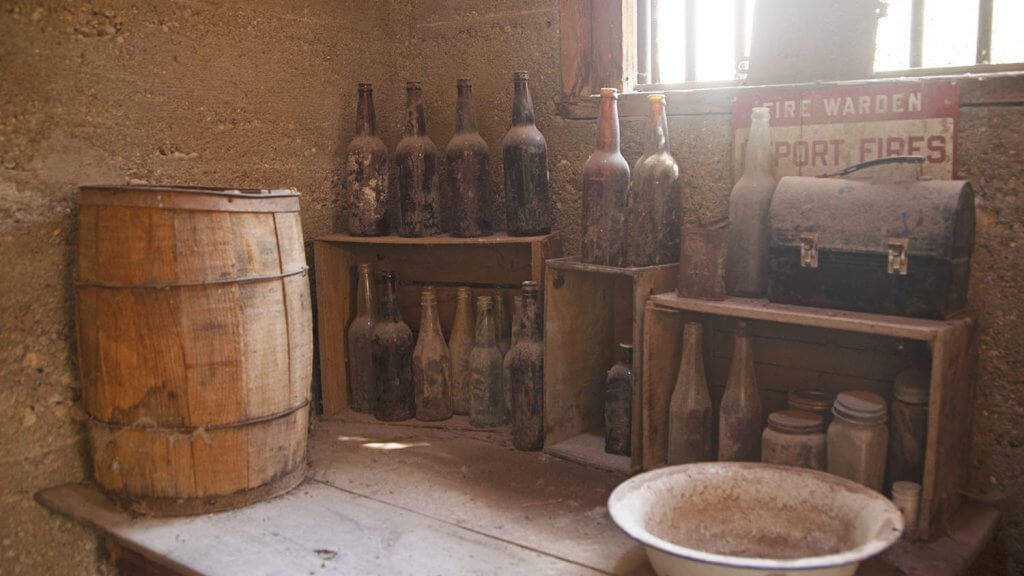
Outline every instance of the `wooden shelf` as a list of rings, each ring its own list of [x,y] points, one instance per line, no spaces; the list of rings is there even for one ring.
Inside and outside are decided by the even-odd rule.
[[[638,472],[642,465],[641,397],[644,305],[649,295],[673,288],[676,282],[677,264],[635,268],[622,268],[581,263],[578,256],[548,260],[545,287],[545,452],[611,470],[621,470],[623,461],[604,452],[604,385],[607,372],[617,360],[617,343],[632,343],[634,347],[634,382],[631,451],[627,471]],[[594,442],[593,437],[601,438],[601,442]]]
[[[560,256],[562,248],[559,233],[540,236],[513,237],[503,233],[477,238],[458,238],[450,236],[407,238],[396,236],[360,237],[343,234],[333,234],[314,239],[314,248],[320,376],[324,414],[332,416],[348,406],[347,347],[347,328],[355,314],[356,270],[359,263],[370,262],[376,270],[390,269],[397,271],[402,318],[412,330],[419,330],[419,293],[424,285],[437,286],[438,309],[443,331],[449,333],[454,314],[456,286],[465,285],[478,289],[500,288],[509,292],[518,290],[523,281],[531,280],[543,284],[545,259]]]
[[[650,297],[645,311],[643,405],[643,462],[645,470],[664,465],[667,451],[668,406],[678,372],[684,318],[704,323],[704,357],[712,393],[717,405],[727,375],[734,319],[752,320],[751,332],[754,339],[755,365],[765,413],[784,407],[786,392],[791,389],[822,388],[835,392],[853,389],[869,389],[889,398],[893,379],[903,366],[896,353],[897,339],[928,341],[932,352],[928,431],[925,459],[919,535],[926,539],[935,535],[961,504],[960,486],[968,464],[976,329],[969,315],[941,321],[774,304],[763,300],[731,298],[719,302],[680,298],[673,292]]]

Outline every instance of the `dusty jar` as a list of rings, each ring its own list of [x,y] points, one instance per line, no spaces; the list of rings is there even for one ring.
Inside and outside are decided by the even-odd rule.
[[[881,493],[885,475],[888,429],[886,425],[887,415],[885,400],[877,394],[866,391],[851,391],[838,394],[833,409],[834,419],[828,428],[827,449],[828,472],[860,483]]]
[[[811,389],[813,390],[789,390],[787,397],[787,408],[791,410],[798,410],[818,414],[823,417],[826,427],[832,419],[832,410],[837,394],[824,391]]]
[[[820,414],[796,410],[782,410],[770,414],[762,438],[762,462],[818,470],[826,470],[826,422]]]

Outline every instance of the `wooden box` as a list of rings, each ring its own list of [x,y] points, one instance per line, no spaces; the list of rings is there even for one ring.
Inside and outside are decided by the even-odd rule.
[[[652,294],[674,289],[677,275],[677,264],[635,268],[621,268],[581,263],[577,257],[548,260],[544,297],[545,301],[545,451],[561,457],[608,469],[629,472],[639,471],[641,467],[641,406],[643,310],[647,298]],[[607,372],[617,360],[617,346],[620,342],[634,344],[634,394],[630,457],[608,454],[604,450],[604,385]]]
[[[961,503],[960,488],[967,468],[972,403],[975,329],[972,319],[966,316],[939,321],[768,303],[764,300],[729,298],[719,302],[682,298],[673,293],[650,297],[645,314],[643,392],[643,463],[645,470],[664,465],[667,451],[667,426],[669,402],[679,369],[683,320],[704,323],[704,356],[716,414],[729,366],[733,328],[737,319],[749,320],[764,416],[785,406],[787,390],[814,388],[836,391],[867,388],[891,400],[891,385],[897,373],[907,366],[897,353],[900,340],[925,341],[932,350],[928,431],[918,532],[911,536],[929,539],[951,518]]]
[[[376,270],[395,269],[400,284],[399,295],[403,319],[413,331],[419,330],[419,293],[424,285],[437,286],[439,315],[444,333],[449,333],[454,315],[456,286],[466,285],[481,289],[501,288],[510,291],[518,291],[523,281],[531,280],[543,284],[545,259],[561,256],[561,240],[557,232],[542,236],[512,237],[503,233],[477,238],[458,238],[447,236],[408,238],[395,236],[363,237],[335,234],[317,238],[314,242],[317,318],[323,409],[325,415],[335,414],[348,406],[347,343],[347,328],[355,314],[356,270],[358,263],[371,262]]]

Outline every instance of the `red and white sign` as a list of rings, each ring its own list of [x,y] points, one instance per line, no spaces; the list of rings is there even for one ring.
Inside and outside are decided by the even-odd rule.
[[[952,179],[956,172],[956,141],[959,105],[957,83],[909,83],[903,82],[820,89],[813,89],[743,95],[734,100],[732,116],[734,136],[734,173],[737,179],[742,172],[742,161],[749,131],[751,109],[755,106],[766,106],[770,109],[776,176],[796,175],[813,176],[829,173],[872,159],[900,155],[925,156],[924,175],[936,179]]]

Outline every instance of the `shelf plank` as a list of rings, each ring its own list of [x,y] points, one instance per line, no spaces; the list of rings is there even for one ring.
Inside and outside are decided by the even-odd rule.
[[[651,302],[661,307],[683,311],[830,329],[926,341],[934,340],[938,333],[949,330],[960,324],[970,322],[970,318],[965,316],[944,320],[933,320],[771,303],[766,300],[731,297],[721,301],[714,301],[679,297],[674,292],[652,295]]]
[[[337,244],[392,245],[399,246],[454,245],[462,246],[469,245],[514,244],[527,245],[555,241],[560,243],[560,237],[558,232],[537,236],[510,236],[504,232],[498,232],[490,236],[467,238],[444,235],[414,238],[394,235],[382,236],[354,236],[342,233],[331,234],[318,237],[315,241]]]
[[[627,474],[632,471],[632,462],[630,456],[605,453],[605,439],[603,435],[598,433],[583,433],[546,448],[545,452],[564,459],[582,464],[620,473]]]

